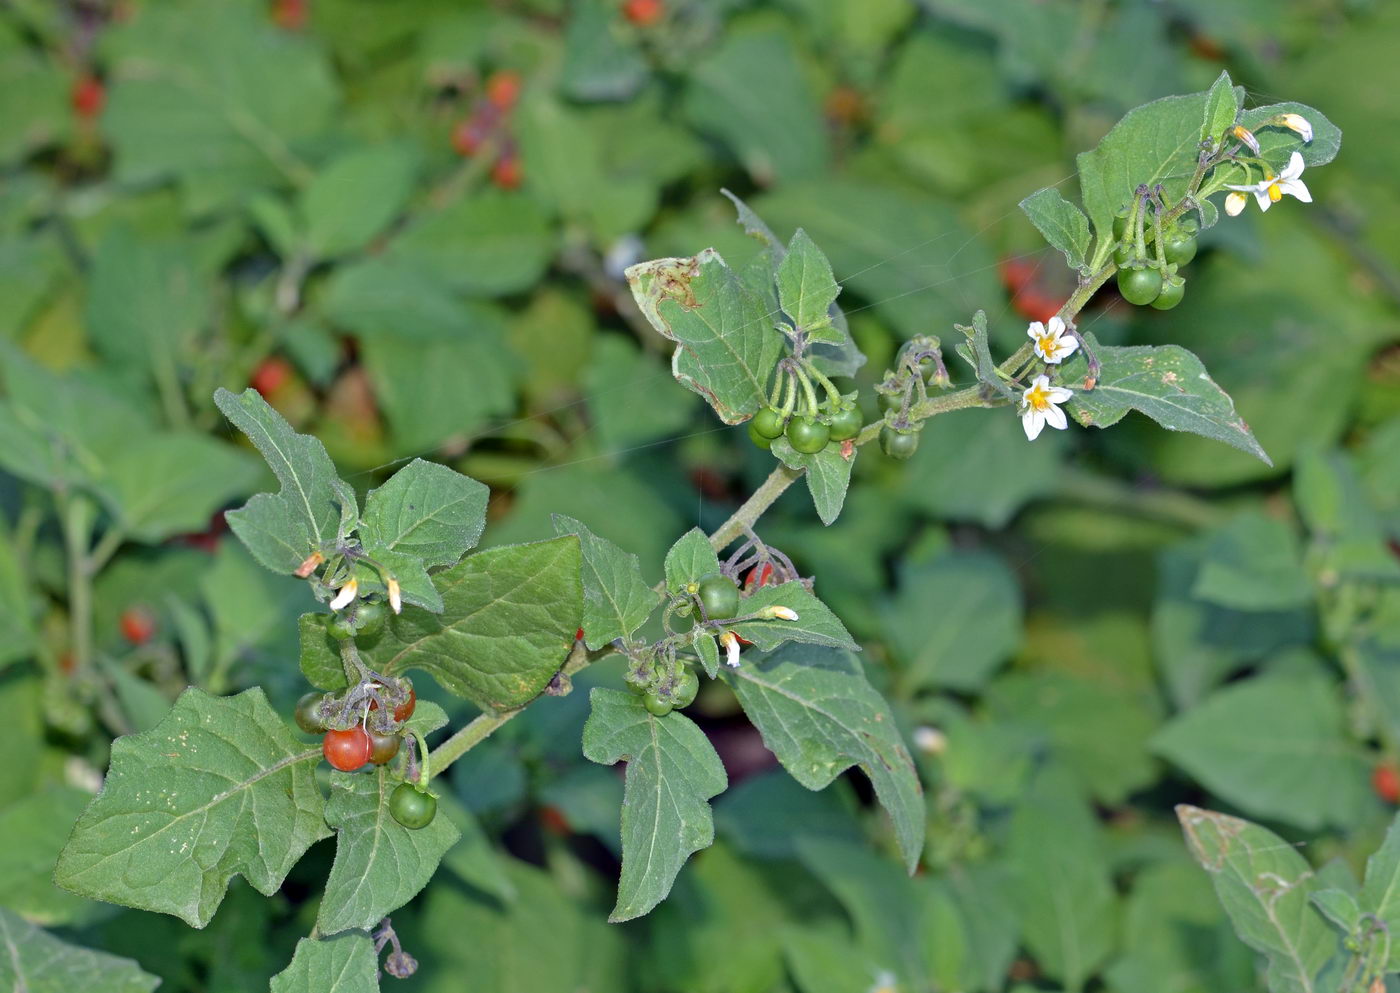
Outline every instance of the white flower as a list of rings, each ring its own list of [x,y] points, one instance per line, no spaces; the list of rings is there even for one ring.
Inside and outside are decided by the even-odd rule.
[[[1288,163],[1277,177],[1268,174],[1258,183],[1246,185],[1228,185],[1228,189],[1249,193],[1253,193],[1261,210],[1267,211],[1272,204],[1278,202],[1285,193],[1307,203],[1312,203],[1312,198],[1306,186],[1299,178],[1304,170],[1305,164],[1302,155],[1296,151],[1292,153]],[[1227,212],[1230,205],[1227,200]]]
[[[719,637],[719,642],[726,652],[725,664],[731,668],[737,668],[740,663],[740,646],[738,636],[732,631],[724,631]]]
[[[356,599],[358,588],[358,582],[356,578],[351,578],[341,587],[335,597],[331,600],[329,605],[332,610],[338,611],[343,609]]]
[[[1238,216],[1247,206],[1248,198],[1244,192],[1230,192],[1225,199],[1225,210],[1228,216]]]
[[[1028,327],[1028,335],[1034,342],[1034,353],[1047,363],[1058,364],[1077,350],[1079,343],[1075,337],[1067,333],[1067,329],[1062,319],[1057,315],[1051,317],[1047,326],[1039,321],[1030,323]]]
[[[1038,437],[1047,422],[1056,429],[1063,430],[1067,428],[1066,414],[1057,406],[1073,398],[1072,390],[1051,385],[1047,376],[1041,375],[1036,377],[1029,388],[1024,391],[1021,406],[1021,416],[1027,439],[1032,440]]]
[[[1283,113],[1270,120],[1270,124],[1286,127],[1294,131],[1300,135],[1305,143],[1310,143],[1313,139],[1313,128],[1309,121],[1301,115],[1294,113]]]
[[[388,601],[394,614],[400,614],[402,609],[401,589],[398,580],[393,577],[389,577],[386,584],[387,589]]]

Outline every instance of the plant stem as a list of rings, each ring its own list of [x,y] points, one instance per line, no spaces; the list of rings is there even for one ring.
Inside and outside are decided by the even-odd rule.
[[[85,498],[61,491],[57,496],[61,515],[61,526],[66,554],[68,585],[68,606],[71,648],[76,672],[88,672],[92,664],[92,590],[87,547],[92,522],[91,505]]]
[[[536,697],[518,707],[501,711],[489,711],[481,714],[460,729],[430,753],[430,759],[433,777],[439,775],[455,761],[525,709]],[[560,672],[565,676],[571,676],[597,660],[613,653],[613,648],[601,649],[595,653],[590,653],[581,641],[576,641]]]
[[[764,482],[734,514],[711,535],[710,542],[714,549],[721,550],[743,534],[745,527],[752,527],[757,520],[778,498],[789,486],[802,476],[804,470],[789,468],[780,461]]]

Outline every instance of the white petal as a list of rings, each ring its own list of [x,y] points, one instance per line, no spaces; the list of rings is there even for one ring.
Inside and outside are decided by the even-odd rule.
[[[1250,184],[1244,185],[1226,184],[1226,188],[1231,190],[1243,192],[1256,192],[1260,189],[1260,184]]]
[[[1279,186],[1282,192],[1293,196],[1305,203],[1312,203],[1312,198],[1310,192],[1305,184],[1300,179],[1287,179],[1279,181]]]
[[[1061,346],[1059,350],[1058,355],[1053,361],[1057,363],[1062,361],[1072,355],[1079,347],[1079,340],[1071,336],[1067,335],[1061,339]]]
[[[1028,440],[1035,440],[1042,431],[1045,421],[1045,416],[1043,412],[1033,409],[1028,409],[1021,415],[1024,430]]]
[[[1286,165],[1280,174],[1280,179],[1287,180],[1295,179],[1301,175],[1305,167],[1305,163],[1300,152],[1294,151],[1290,157],[1289,163]]]
[[[346,607],[356,598],[359,583],[353,578],[341,587],[335,597],[331,600],[329,605],[332,610],[340,610]]]
[[[1065,324],[1060,316],[1055,315],[1050,318],[1048,325],[1049,331],[1058,336],[1064,333],[1065,329]]]
[[[1267,191],[1262,190],[1253,191],[1261,211],[1267,211],[1271,205],[1271,200]]]
[[[1245,194],[1241,192],[1236,192],[1228,195],[1225,200],[1225,212],[1231,217],[1237,216],[1244,210],[1247,205],[1247,198]]]
[[[1028,330],[1028,337],[1032,339],[1036,339],[1044,334],[1046,329],[1042,322],[1037,321],[1029,323]]]
[[[1037,388],[1046,389],[1050,388],[1049,377],[1044,374],[1039,374],[1032,382],[1031,388],[1026,391],[1028,395],[1033,390]]]
[[[1046,421],[1051,426],[1059,430],[1064,430],[1068,427],[1065,413],[1061,408],[1052,405],[1044,412]]]
[[[1310,143],[1313,139],[1313,129],[1309,121],[1301,115],[1294,113],[1285,113],[1280,116],[1281,123],[1298,133],[1303,139],[1305,143]]]
[[[1050,388],[1048,392],[1048,397],[1052,404],[1059,404],[1064,403],[1073,398],[1073,391],[1063,387],[1056,386]]]

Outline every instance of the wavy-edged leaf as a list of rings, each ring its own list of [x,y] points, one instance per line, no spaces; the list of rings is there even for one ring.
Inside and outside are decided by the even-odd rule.
[[[1222,71],[1207,93],[1200,135],[1201,142],[1209,140],[1215,143],[1217,148],[1227,132],[1234,124],[1238,115],[1240,94],[1233,84],[1227,71]]]
[[[642,580],[639,558],[611,542],[594,534],[580,522],[568,516],[556,514],[551,517],[557,535],[573,534],[579,538],[582,560],[584,644],[595,650],[617,638],[630,638],[652,613],[659,601],[659,594]]]
[[[657,332],[678,343],[672,359],[672,373],[679,382],[704,397],[724,423],[736,424],[745,420],[766,403],[770,375],[780,353],[782,339],[774,326],[776,317],[711,248],[693,257],[659,259],[631,266],[625,271],[636,302]]]
[[[96,951],[65,942],[49,934],[8,909],[0,907],[0,987],[20,993],[148,993],[159,985],[160,979],[143,971],[135,961]]]
[[[791,320],[796,331],[805,335],[808,341],[841,344],[846,335],[832,323],[830,309],[841,289],[835,280],[829,261],[803,229],[798,228],[776,269],[776,281],[781,307]]]
[[[376,993],[379,989],[379,965],[373,942],[367,934],[356,932],[325,939],[302,938],[298,941],[292,961],[285,970],[271,978],[271,993]]]
[[[419,668],[431,673],[447,690],[484,708],[507,709],[521,705],[537,695],[563,663],[583,618],[580,542],[576,536],[569,535],[541,542],[496,547],[477,552],[432,578],[446,605],[442,614],[411,611],[391,619],[389,627],[366,652],[382,672]]]
[[[1118,422],[1131,410],[1139,411],[1169,430],[1190,432],[1225,443],[1272,465],[1271,460],[1258,443],[1247,424],[1236,411],[1233,401],[1209,376],[1199,358],[1178,345],[1117,347],[1100,345],[1091,333],[1084,337],[1103,365],[1096,387],[1089,391],[1076,388],[1087,372],[1082,349],[1065,364],[1060,380],[1076,390],[1067,410],[1084,426],[1106,427]]]
[[[1183,804],[1175,808],[1192,854],[1211,876],[1216,892],[1242,941],[1266,957],[1268,986],[1273,993],[1322,993],[1318,977],[1337,951],[1339,938],[1309,901],[1320,885],[1311,868],[1294,847],[1272,832],[1242,819]]]
[[[608,920],[618,923],[650,912],[669,893],[676,876],[690,854],[714,843],[714,827],[709,800],[728,786],[725,770],[708,738],[687,718],[676,710],[659,718],[648,713],[637,694],[595,687],[590,693],[591,712],[583,731],[583,753],[591,761],[605,765],[627,760],[622,817],[623,860],[617,902]]]
[[[1383,844],[1368,858],[1364,881],[1359,899],[1363,911],[1376,917],[1390,935],[1394,935],[1400,927],[1400,815],[1397,815],[1387,832]],[[1385,970],[1391,972],[1400,970],[1400,943],[1392,940]]]
[[[857,764],[870,779],[879,800],[891,816],[905,863],[912,872],[922,852],[926,822],[922,790],[912,762],[885,699],[869,685],[856,659],[843,651],[791,644],[765,656],[748,656],[739,668],[725,671],[723,678],[734,689],[748,717],[759,730],[766,745],[795,779],[810,790],[822,789],[846,769]]]
[[[278,494],[257,494],[241,509],[226,514],[230,527],[262,564],[273,571],[291,575],[314,550],[336,539],[341,516],[342,495],[335,485],[339,480],[332,462],[322,443],[313,436],[299,434],[251,387],[239,395],[220,388],[213,397],[217,406],[256,446],[283,487]]]
[[[1021,200],[1019,206],[1052,247],[1062,252],[1069,266],[1074,269],[1084,269],[1090,245],[1090,236],[1088,220],[1080,208],[1069,201],[1054,187],[1046,187]]]
[[[223,699],[191,687],[182,694],[166,718],[150,731],[117,739],[113,744],[111,766],[102,791],[80,817],[58,861],[54,880],[74,893],[131,907],[173,914],[195,927],[204,927],[213,916],[233,875],[242,874],[258,891],[271,896],[309,845],[329,834],[324,822],[324,801],[313,772],[321,750],[298,741],[258,687]]]
[[[679,592],[688,584],[694,582],[707,575],[718,572],[720,566],[718,558],[705,533],[698,528],[693,528],[674,543],[666,553],[664,565],[667,588],[673,592]]]
[[[1261,156],[1277,168],[1285,164],[1295,150],[1302,154],[1306,166],[1313,167],[1330,163],[1340,151],[1342,131],[1319,111],[1305,104],[1294,102],[1284,102],[1245,110],[1240,116],[1240,123],[1254,131],[1260,144]],[[1306,118],[1313,128],[1313,141],[1304,144],[1300,136],[1291,130],[1277,125],[1269,126],[1268,121],[1283,113],[1296,113]]]
[[[320,689],[332,691],[342,689],[348,685],[345,669],[339,654],[339,643],[329,635],[328,626],[331,614],[316,612],[309,612],[301,615],[298,620],[300,642],[299,663],[302,673],[311,685]]]
[[[480,482],[437,463],[416,459],[398,471],[385,483],[368,494],[360,524],[360,538],[373,556],[380,551],[390,551],[419,558],[428,567],[453,565],[478,542],[484,527],[489,488]]]
[[[332,934],[349,929],[370,929],[384,917],[413,898],[431,879],[445,853],[461,836],[447,817],[436,817],[423,829],[409,829],[398,823],[389,812],[389,796],[401,781],[381,767],[369,774],[332,773],[331,794],[326,806],[326,822],[337,831],[336,854],[316,921],[321,934]]]

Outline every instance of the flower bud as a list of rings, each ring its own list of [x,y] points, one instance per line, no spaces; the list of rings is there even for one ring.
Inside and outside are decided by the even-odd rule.
[[[726,655],[725,664],[731,668],[737,668],[740,663],[740,646],[738,637],[733,631],[725,630],[719,637],[719,643],[725,649]]]
[[[927,755],[942,755],[948,746],[946,736],[940,729],[925,725],[914,728],[913,741],[917,749]]]
[[[299,578],[308,578],[316,568],[325,561],[325,557],[320,551],[316,551],[306,558],[298,567],[295,571],[295,575]]]
[[[342,610],[356,599],[358,591],[358,579],[351,577],[340,589],[329,605],[332,610]]]
[[[1225,198],[1225,212],[1232,217],[1237,216],[1247,207],[1248,198],[1243,192],[1232,192]]]
[[[779,605],[774,605],[763,608],[758,615],[763,619],[772,619],[788,621],[795,621],[799,619],[799,615],[795,611],[788,607]]]
[[[1260,152],[1260,146],[1258,141],[1254,134],[1249,130],[1240,125],[1236,125],[1230,133],[1248,147],[1257,156]]]
[[[1268,122],[1272,125],[1285,127],[1294,131],[1300,135],[1305,143],[1311,142],[1313,138],[1313,128],[1309,121],[1301,115],[1294,113],[1283,113],[1273,118]]]
[[[393,613],[400,614],[402,609],[402,602],[400,585],[396,578],[390,576],[386,583],[388,600]]]

